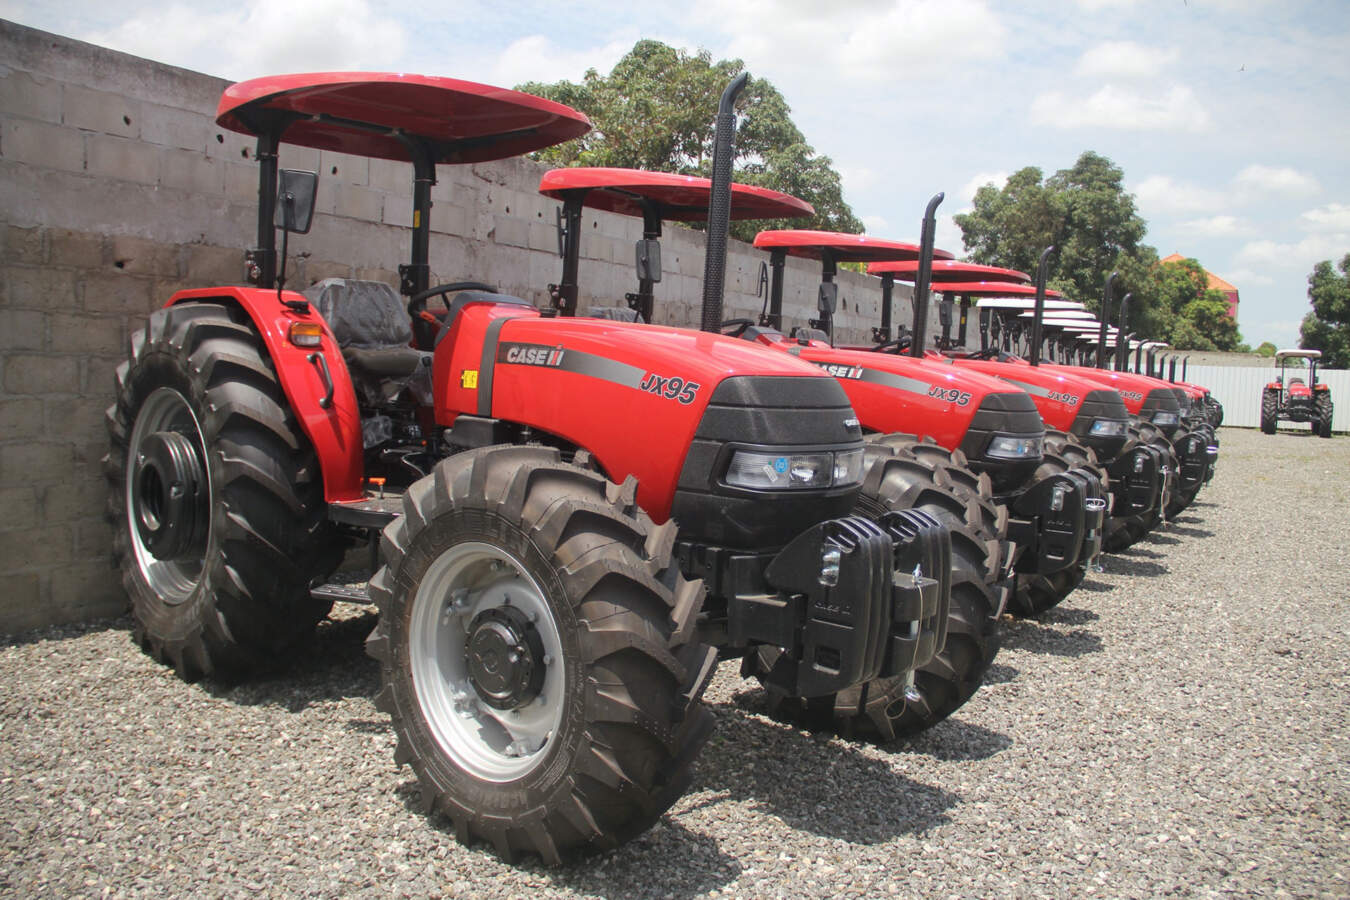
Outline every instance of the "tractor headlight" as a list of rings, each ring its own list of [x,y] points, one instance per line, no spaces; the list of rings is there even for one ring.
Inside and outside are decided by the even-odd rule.
[[[863,455],[862,448],[848,451],[773,452],[738,450],[733,454],[725,479],[728,485],[742,488],[784,490],[830,488],[861,482]]]
[[[833,481],[836,486],[851,484],[861,482],[863,465],[864,451],[860,449],[835,453],[834,462]]]
[[[1128,420],[1104,419],[1098,418],[1093,421],[1090,430],[1090,435],[1101,437],[1112,437],[1126,435],[1128,428]]]
[[[1154,413],[1151,421],[1154,425],[1161,426],[1173,426],[1180,424],[1180,417],[1177,412],[1167,411],[1159,411]]]
[[[996,435],[992,439],[986,451],[985,455],[992,458],[1016,460],[1031,459],[1042,456],[1044,435],[1027,436],[1019,435]]]

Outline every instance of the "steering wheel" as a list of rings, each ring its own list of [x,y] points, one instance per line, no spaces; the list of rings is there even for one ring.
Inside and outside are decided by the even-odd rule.
[[[908,349],[912,344],[912,338],[909,334],[901,337],[883,342],[871,348],[872,352],[884,352],[890,349],[896,348],[903,350]]]
[[[721,321],[722,334],[735,338],[743,335],[748,328],[757,325],[756,320],[749,318],[734,318]],[[727,331],[728,327],[733,330]]]
[[[450,293],[469,290],[491,293],[499,293],[498,289],[482,282],[472,281],[460,281],[437,285],[414,295],[408,301],[409,314],[414,318],[424,309],[429,298],[439,295],[443,297]]]

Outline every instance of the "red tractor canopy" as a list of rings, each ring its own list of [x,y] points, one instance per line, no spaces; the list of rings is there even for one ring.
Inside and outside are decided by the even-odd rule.
[[[653,285],[661,279],[659,240],[663,221],[707,222],[712,194],[712,181],[705,177],[622,168],[578,167],[549,170],[540,180],[539,192],[564,202],[559,214],[560,244],[564,262],[561,283],[549,286],[554,305],[562,315],[574,315],[577,309],[581,208],[586,207],[644,219],[643,238],[636,244],[638,291],[626,299],[641,321],[651,322],[654,302]],[[814,208],[804,200],[767,188],[732,182],[730,214],[731,220],[792,218],[814,215]]]

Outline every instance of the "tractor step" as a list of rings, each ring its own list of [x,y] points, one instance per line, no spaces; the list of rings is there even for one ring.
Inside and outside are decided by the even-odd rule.
[[[368,592],[367,583],[349,584],[327,583],[311,589],[310,594],[314,599],[369,604],[374,603]]]
[[[367,529],[381,529],[402,514],[402,494],[387,494],[383,496],[371,496],[361,500],[332,502],[328,503],[329,517],[332,521]]]

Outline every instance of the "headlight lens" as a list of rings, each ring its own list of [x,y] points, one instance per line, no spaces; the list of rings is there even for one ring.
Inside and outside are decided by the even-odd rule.
[[[1128,421],[1112,419],[1095,419],[1090,429],[1090,435],[1108,437],[1126,435],[1128,428]]]
[[[827,451],[801,452],[770,452],[738,450],[733,454],[725,480],[728,485],[742,488],[788,490],[836,487],[861,482],[863,449],[836,452]]]
[[[864,453],[862,449],[835,453],[834,468],[834,485],[843,485],[861,482],[863,465]]]
[[[1179,425],[1180,419],[1178,412],[1166,411],[1157,411],[1152,418],[1152,423],[1161,426]]]
[[[995,435],[991,441],[985,455],[989,457],[1004,459],[1027,459],[1040,457],[1043,452],[1043,435],[1030,436],[1008,435]]]

